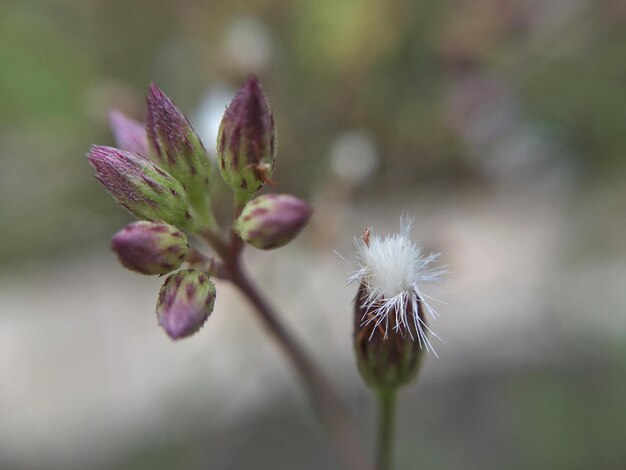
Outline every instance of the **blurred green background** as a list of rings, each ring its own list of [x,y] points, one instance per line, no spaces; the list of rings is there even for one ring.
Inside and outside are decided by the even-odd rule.
[[[112,145],[107,116],[112,107],[143,120],[144,92],[153,80],[185,111],[211,150],[224,107],[249,73],[258,74],[274,109],[278,134],[277,189],[310,200],[317,211],[311,225],[295,243],[276,253],[247,252],[248,261],[290,326],[319,360],[361,423],[364,442],[372,442],[374,411],[372,397],[359,380],[352,358],[350,328],[352,288],[343,285],[350,268],[332,250],[350,257],[352,238],[368,225],[381,232],[395,230],[403,211],[417,217],[413,237],[441,255],[449,271],[448,282],[440,288],[439,358],[428,357],[420,380],[402,393],[397,446],[397,468],[537,468],[626,468],[626,6],[621,0],[395,0],[233,1],[3,0],[0,9],[0,468],[241,469],[341,468],[292,374],[254,319],[228,286],[218,285],[217,308],[201,333],[184,342],[172,344],[157,327],[152,311],[160,282],[122,271],[108,251],[109,238],[130,219],[98,185],[84,156],[92,143]],[[218,217],[226,224],[230,211],[229,193],[220,185],[214,195]]]

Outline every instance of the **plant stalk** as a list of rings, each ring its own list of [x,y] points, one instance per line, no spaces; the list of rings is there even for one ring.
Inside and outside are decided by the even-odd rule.
[[[261,320],[282,349],[297,372],[316,410],[329,431],[340,452],[346,467],[356,470],[362,470],[369,467],[364,460],[363,453],[353,431],[353,422],[347,410],[335,394],[331,386],[308,355],[279,321],[275,312],[246,274],[237,258],[232,268],[232,281],[247,299],[255,308]]]
[[[377,470],[391,470],[393,458],[394,428],[395,414],[396,388],[381,388],[377,392],[379,412],[378,425],[377,448]]]

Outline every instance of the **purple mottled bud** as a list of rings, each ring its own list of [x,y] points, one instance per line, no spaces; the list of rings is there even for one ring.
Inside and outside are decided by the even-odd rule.
[[[202,214],[206,207],[210,182],[211,164],[208,154],[198,136],[185,116],[163,92],[155,84],[151,84],[147,96],[147,131],[156,161],[179,181],[186,190],[192,205]]]
[[[189,336],[198,331],[212,312],[216,295],[215,286],[207,275],[197,270],[190,269],[179,271],[167,277],[160,291],[156,311],[159,324],[172,339],[178,339]]]
[[[94,146],[86,156],[96,171],[96,177],[118,203],[139,219],[155,221],[163,221],[182,228],[190,228],[192,223],[192,217],[189,211],[189,204],[186,193],[182,187],[172,176],[144,158],[132,153],[110,147]]]
[[[117,233],[112,240],[112,249],[116,253],[121,264],[130,270],[143,274],[154,275],[166,274],[180,267],[187,255],[188,247],[186,235],[174,226],[161,222],[137,221],[128,225]]]
[[[249,195],[253,193],[270,180],[274,167],[276,151],[276,136],[273,116],[267,99],[256,77],[250,76],[239,90],[226,110],[220,125],[217,142],[218,168],[225,182],[238,194]]]
[[[234,229],[244,241],[260,249],[271,249],[280,247],[293,240],[296,236],[306,225],[312,214],[312,208],[305,202],[293,196],[285,194],[269,194],[256,197],[247,204],[235,222]]]
[[[135,153],[148,159],[150,154],[145,126],[141,123],[127,116],[123,113],[114,109],[109,115],[110,126],[117,145],[121,149]]]

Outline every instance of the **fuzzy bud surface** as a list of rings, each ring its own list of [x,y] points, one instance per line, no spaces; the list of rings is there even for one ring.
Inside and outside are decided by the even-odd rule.
[[[197,270],[190,269],[179,271],[167,277],[160,291],[156,311],[159,324],[170,338],[176,340],[192,335],[200,329],[213,310],[216,294],[215,286],[207,275]]]
[[[285,194],[267,194],[255,198],[248,202],[235,222],[234,229],[243,240],[257,248],[266,250],[280,247],[285,245],[295,238],[308,222],[312,214],[312,208],[305,202],[291,195]]]
[[[146,124],[148,137],[156,161],[179,181],[188,194],[191,204],[201,212],[205,209],[207,201],[211,174],[211,163],[207,152],[198,136],[185,116],[163,92],[153,83],[149,88],[147,99],[147,115]]]
[[[225,112],[221,122],[217,138],[218,168],[224,180],[235,193],[246,195],[253,194],[266,183],[271,182],[270,178],[274,169],[276,150],[276,136],[273,116],[267,99],[256,77],[250,76],[238,91]]]
[[[96,171],[95,176],[116,201],[138,219],[154,221],[160,220],[182,228],[188,227],[192,222],[192,217],[189,211],[189,201],[183,188],[172,176],[144,158],[129,152],[110,147],[100,146],[94,146],[87,155],[89,161]]]
[[[138,221],[130,224],[121,230],[113,237],[111,246],[123,266],[132,271],[149,275],[157,275],[166,274],[178,268],[184,262],[188,252],[188,247],[186,235],[174,226],[161,222]]]

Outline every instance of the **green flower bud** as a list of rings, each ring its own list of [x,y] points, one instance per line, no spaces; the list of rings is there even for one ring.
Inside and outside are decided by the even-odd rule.
[[[128,225],[117,233],[112,240],[112,250],[116,253],[121,264],[130,270],[143,274],[154,275],[166,274],[178,268],[185,260],[188,251],[188,247],[186,235],[174,226],[161,222],[138,221]]]
[[[147,96],[147,115],[146,124],[148,136],[156,161],[179,181],[187,192],[191,204],[201,214],[206,210],[209,193],[211,170],[211,163],[207,152],[198,136],[187,119],[172,102],[155,84],[151,84]]]
[[[189,209],[189,203],[186,193],[180,184],[170,175],[146,159],[135,154],[110,147],[100,146],[93,146],[87,156],[89,161],[96,171],[96,177],[118,203],[137,218],[154,221],[160,220],[182,228],[189,228],[192,223],[192,216]]]
[[[267,99],[256,77],[250,76],[237,93],[226,110],[220,125],[217,141],[218,163],[219,170],[225,182],[242,200],[255,192],[270,180],[274,167],[276,151],[276,136],[273,116]]]
[[[420,337],[413,324],[407,324],[400,329],[396,328],[397,317],[395,312],[391,311],[386,314],[387,323],[372,321],[383,306],[368,299],[367,285],[361,284],[355,301],[354,330],[354,347],[359,371],[366,384],[373,389],[392,389],[409,383],[416,375],[419,369],[423,350],[421,341],[415,339]],[[408,313],[413,314],[412,309],[417,308],[419,317],[424,321],[421,302],[417,301],[414,305],[406,305]]]
[[[271,249],[283,246],[295,238],[300,231],[305,227],[312,214],[312,208],[305,202],[293,196],[285,194],[270,194],[259,196],[248,202],[235,222],[233,229],[243,240],[259,249]]]
[[[160,291],[156,311],[159,324],[170,337],[175,340],[192,335],[199,330],[213,310],[216,293],[215,286],[206,274],[196,270],[191,269],[179,271],[167,277]]]

